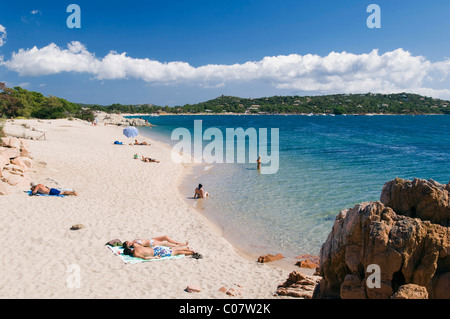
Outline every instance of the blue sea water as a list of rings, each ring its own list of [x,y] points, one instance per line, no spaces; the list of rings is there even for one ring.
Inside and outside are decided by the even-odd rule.
[[[280,253],[291,258],[304,253],[318,255],[322,244],[325,240],[339,211],[364,201],[379,200],[384,183],[397,177],[407,179],[419,178],[430,179],[447,184],[450,180],[450,116],[440,115],[406,116],[334,116],[266,115],[262,116],[242,115],[200,115],[143,117],[156,126],[149,128],[139,128],[141,134],[171,145],[179,142],[171,140],[172,130],[180,127],[189,129],[193,134],[194,120],[202,120],[203,131],[210,127],[219,128],[225,137],[226,128],[268,128],[279,128],[279,168],[277,173],[265,175],[257,171],[255,162],[240,164],[203,164],[186,180],[183,189],[187,201],[222,229],[223,235],[238,247],[255,256],[266,253]],[[192,200],[193,190],[199,182],[213,196],[205,200]],[[203,141],[204,146],[211,141]]]

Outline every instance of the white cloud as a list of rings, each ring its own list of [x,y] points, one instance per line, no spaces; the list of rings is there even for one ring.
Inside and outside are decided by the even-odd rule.
[[[133,58],[124,53],[110,52],[102,58],[97,57],[78,41],[68,43],[67,48],[62,48],[53,43],[41,48],[21,49],[13,54],[10,60],[0,63],[23,76],[38,76],[69,72],[84,73],[92,75],[96,80],[124,79],[135,78],[151,84],[162,84],[189,83],[205,88],[221,87],[231,82],[240,82],[263,81],[281,89],[324,93],[397,92],[405,91],[427,93],[432,96],[437,95],[443,98],[450,98],[450,90],[436,88],[437,83],[450,80],[450,59],[433,63],[422,56],[413,56],[410,52],[400,49],[380,54],[378,49],[366,54],[354,54],[346,52],[332,52],[326,56],[309,54],[303,55],[294,54],[266,57],[259,61],[251,61],[241,64],[226,65],[212,64],[194,67],[185,62],[171,62],[165,63],[153,60]]]
[[[0,47],[2,47],[6,42],[7,33],[6,32],[6,28],[2,25],[0,25]]]
[[[38,13],[41,13],[40,10],[33,10],[30,12],[33,16],[34,15]]]

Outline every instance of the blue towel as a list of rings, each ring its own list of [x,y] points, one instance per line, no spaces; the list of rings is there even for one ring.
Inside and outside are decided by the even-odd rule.
[[[41,194],[40,193],[32,194],[32,192],[33,191],[29,190],[25,192],[27,193],[27,194],[31,196],[34,195],[41,196],[45,196],[60,197],[64,197],[68,195],[60,195],[62,194],[57,195]]]
[[[124,145],[123,144],[122,142],[115,141],[114,144],[120,145]]]
[[[114,254],[115,255],[120,257],[125,264],[134,264],[143,262],[158,261],[174,259],[181,259],[185,257],[185,255],[177,255],[168,257],[164,257],[157,259],[143,259],[123,254],[123,247],[121,246],[113,246],[107,245],[107,246]]]

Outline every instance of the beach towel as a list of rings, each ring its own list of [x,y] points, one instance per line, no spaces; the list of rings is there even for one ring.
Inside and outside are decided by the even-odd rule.
[[[144,259],[126,255],[123,252],[123,246],[113,246],[107,245],[107,246],[114,254],[115,255],[120,257],[125,264],[134,264],[144,262],[156,261],[160,261],[174,259],[180,259],[185,257],[185,255],[178,255],[174,256],[151,259],[146,260]]]
[[[31,196],[43,196],[60,197],[65,197],[68,195],[64,195],[60,194],[58,195],[42,194],[40,193],[32,194],[32,192],[33,191],[30,190],[26,191],[27,194]],[[63,190],[61,189],[57,189],[61,191]],[[65,188],[64,190],[66,190]]]

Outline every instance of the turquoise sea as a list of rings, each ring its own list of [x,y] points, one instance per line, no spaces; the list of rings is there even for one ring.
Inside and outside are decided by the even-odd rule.
[[[397,177],[407,179],[419,178],[430,179],[447,184],[450,180],[450,116],[442,115],[402,116],[381,115],[369,116],[231,115],[175,116],[143,117],[156,126],[139,128],[141,134],[171,145],[179,142],[171,140],[172,131],[177,128],[188,128],[193,135],[194,120],[202,120],[203,131],[210,127],[219,128],[225,137],[226,128],[268,128],[270,138],[270,128],[279,128],[279,168],[276,174],[262,175],[256,168],[256,163],[201,164],[185,181],[181,188],[187,202],[220,227],[224,236],[238,247],[255,256],[267,253],[281,253],[289,258],[302,254],[319,254],[320,248],[327,236],[339,211],[364,201],[378,200],[384,183]],[[201,182],[212,197],[205,200],[192,200],[194,189]],[[211,141],[203,141],[204,146]]]

